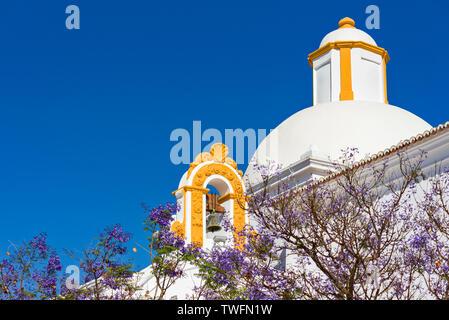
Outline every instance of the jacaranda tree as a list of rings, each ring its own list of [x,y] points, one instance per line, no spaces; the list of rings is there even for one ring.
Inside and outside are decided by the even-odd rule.
[[[131,235],[123,230],[121,225],[117,224],[106,228],[95,241],[95,244],[90,248],[82,250],[80,255],[66,249],[66,254],[76,260],[80,268],[84,275],[83,284],[76,288],[63,287],[60,298],[67,299],[87,299],[91,300],[110,299],[120,300],[125,299],[132,299],[138,288],[134,286],[132,264],[124,258],[128,250],[126,245],[130,239]]]
[[[6,253],[6,257],[1,260],[0,265],[0,298],[11,300],[44,299],[54,299],[58,294],[61,277],[60,272],[62,268],[60,260],[54,249],[48,246],[47,241],[47,236],[44,232],[32,238],[33,240],[18,245],[11,243]]]

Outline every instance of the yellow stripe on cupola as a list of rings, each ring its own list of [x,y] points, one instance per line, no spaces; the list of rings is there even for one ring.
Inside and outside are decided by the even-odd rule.
[[[351,60],[351,47],[340,47],[340,72],[341,84],[340,99],[341,101],[348,100],[354,100],[354,94],[352,88],[352,83]]]
[[[351,46],[349,45],[346,47],[340,47],[340,70],[341,86],[340,99],[341,101],[348,100],[354,100],[354,94],[352,88],[351,60]],[[339,25],[340,29],[343,28],[355,28],[355,21],[347,17],[340,20]]]

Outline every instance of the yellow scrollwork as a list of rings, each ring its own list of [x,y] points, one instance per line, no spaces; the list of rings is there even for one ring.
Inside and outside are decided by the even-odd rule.
[[[219,175],[228,182],[232,189],[222,200],[222,202],[233,200],[232,211],[234,226],[234,238],[236,246],[240,246],[244,240],[239,232],[243,230],[245,226],[245,204],[244,187],[242,178],[243,172],[238,170],[236,162],[231,158],[227,156],[229,152],[228,147],[220,142],[212,146],[210,152],[204,152],[198,155],[190,165],[187,175],[188,179],[195,168],[204,163],[209,162],[195,171],[194,176],[190,178],[191,184],[182,187],[184,203],[184,211],[186,207],[186,193],[190,191],[190,196],[191,242],[201,246],[203,245],[203,214],[205,211],[203,197],[209,190],[205,188],[206,180],[212,175]],[[184,212],[184,222],[175,222],[172,226],[172,231],[179,235],[185,236],[185,227],[186,212]]]
[[[200,153],[190,165],[187,176],[188,179],[194,168],[198,166],[199,164],[210,161],[218,163],[225,163],[229,165],[233,168],[237,170],[237,165],[235,161],[231,158],[226,156],[229,154],[229,150],[227,146],[221,143],[217,143],[212,146],[210,152],[206,152]],[[238,169],[240,175],[242,176],[244,174]]]

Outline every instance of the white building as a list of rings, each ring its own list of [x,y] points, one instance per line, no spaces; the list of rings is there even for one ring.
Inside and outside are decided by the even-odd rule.
[[[309,62],[313,70],[313,106],[303,109],[282,122],[259,146],[245,175],[245,180],[257,189],[258,175],[254,169],[254,164],[264,165],[272,161],[281,165],[286,175],[300,184],[327,174],[331,160],[337,160],[341,154],[341,150],[350,147],[358,148],[362,157],[375,154],[433,128],[428,123],[404,109],[388,104],[386,84],[386,65],[389,59],[387,51],[377,45],[375,41],[365,32],[355,28],[353,20],[346,18],[339,21],[340,28],[327,34],[321,42],[319,49],[309,55]]]
[[[345,18],[339,22],[339,28],[324,37],[318,49],[309,55],[308,61],[313,71],[313,105],[294,114],[283,122],[261,143],[253,157],[244,176],[239,171],[234,161],[227,157],[226,146],[216,144],[210,153],[203,153],[197,157],[181,180],[179,187],[174,193],[181,208],[172,229],[184,234],[188,242],[196,242],[207,248],[215,245],[220,238],[227,237],[223,232],[220,237],[207,231],[206,202],[207,185],[213,185],[220,194],[219,202],[230,212],[233,224],[238,227],[247,222],[245,212],[239,209],[237,202],[251,184],[253,193],[262,187],[254,165],[265,165],[272,162],[282,165],[279,180],[287,181],[291,186],[300,186],[314,179],[333,179],[329,175],[333,161],[338,159],[343,148],[354,147],[360,151],[358,166],[388,158],[395,151],[406,147],[411,155],[423,150],[429,153],[422,167],[429,178],[433,173],[435,162],[447,167],[449,160],[449,123],[433,128],[424,120],[402,108],[388,104],[386,67],[389,60],[388,52],[379,46],[370,35],[356,28],[353,19]],[[194,275],[195,270],[189,269],[184,277],[170,289],[167,298],[174,296],[180,299],[191,293],[193,286],[198,280]],[[142,284],[145,290],[154,290],[154,281],[148,268],[143,270]]]

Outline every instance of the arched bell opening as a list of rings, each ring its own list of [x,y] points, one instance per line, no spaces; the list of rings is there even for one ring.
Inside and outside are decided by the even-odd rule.
[[[177,199],[179,210],[172,228],[177,234],[184,237],[188,243],[195,243],[201,247],[212,247],[218,242],[234,239],[234,245],[239,246],[244,239],[237,231],[243,229],[246,222],[245,209],[241,205],[244,200],[245,188],[242,177],[242,173],[232,159],[226,157],[228,151],[226,146],[221,144],[215,144],[211,149],[210,153],[203,153],[198,155],[181,181],[177,190],[173,192]],[[230,227],[228,231],[224,229],[220,215],[227,215]]]
[[[233,209],[230,202],[225,203],[222,197],[233,192],[231,184],[224,178],[218,175],[214,175],[205,180],[205,188],[209,190],[205,195],[205,224],[205,243],[206,247],[210,247],[224,244],[228,240],[232,238],[232,231],[225,225],[225,219],[229,221],[232,227],[233,221]]]

